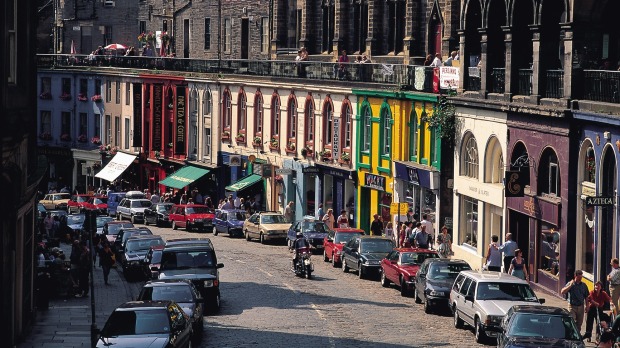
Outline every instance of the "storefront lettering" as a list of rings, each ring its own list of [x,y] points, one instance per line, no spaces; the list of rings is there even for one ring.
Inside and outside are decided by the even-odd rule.
[[[133,122],[133,146],[137,147],[142,146],[142,83],[133,83],[133,109],[134,113]]]
[[[153,113],[152,136],[152,151],[160,151],[162,148],[162,91],[163,87],[161,84],[153,85]]]
[[[385,191],[385,177],[367,173],[365,177],[365,186],[371,188],[383,191]]]
[[[473,186],[469,186],[469,190],[473,192],[477,193],[481,195],[488,196],[490,195],[489,191],[488,191],[484,189]]]
[[[176,119],[176,139],[175,154],[181,154],[185,153],[185,134],[186,130],[185,123],[186,123],[185,116],[185,108],[186,104],[185,91],[186,91],[185,86],[177,86]]]
[[[586,206],[601,206],[614,205],[614,201],[613,197],[587,197],[586,200]]]
[[[340,147],[340,141],[339,137],[340,133],[339,127],[340,119],[338,118],[334,118],[333,121],[333,139],[332,143],[333,157],[335,160],[339,159],[340,155],[340,150],[339,145]]]
[[[539,209],[537,205],[534,201],[533,197],[530,197],[529,201],[527,200],[523,202],[523,210],[532,216],[536,216],[540,213]]]
[[[408,168],[407,172],[408,172],[409,181],[412,183],[417,184],[419,184],[419,179],[418,172],[416,168]]]

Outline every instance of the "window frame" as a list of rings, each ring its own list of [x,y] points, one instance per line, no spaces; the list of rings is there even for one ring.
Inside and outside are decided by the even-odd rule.
[[[221,119],[222,123],[222,130],[230,132],[231,131],[232,117],[232,98],[230,90],[227,88],[225,88],[222,97],[222,115]]]
[[[238,91],[237,114],[237,133],[246,135],[247,131],[247,97],[244,89],[242,88]],[[244,137],[242,142],[245,142],[246,137]]]
[[[296,98],[293,93],[289,98],[287,108],[287,138],[289,142],[292,140],[296,140],[298,133],[298,121],[297,102]]]
[[[329,97],[324,100],[323,105],[323,110],[322,114],[323,118],[323,146],[326,148],[332,148],[333,142],[334,111],[331,99]]]
[[[271,117],[272,121],[271,126],[271,139],[279,140],[280,137],[281,119],[281,109],[280,98],[279,93],[275,92],[272,96],[271,105]],[[280,142],[278,141],[278,149],[280,146]],[[275,148],[277,146],[271,146]]]
[[[368,103],[364,103],[362,106],[362,142],[361,151],[364,153],[369,154],[371,149],[372,135],[372,109]]]
[[[469,132],[466,136],[465,141],[463,145],[463,149],[461,153],[462,157],[461,166],[461,171],[459,175],[475,179],[479,179],[479,153],[477,147],[477,143],[476,139],[474,135]]]
[[[208,117],[210,117],[212,112],[212,97],[211,92],[209,89],[205,89],[202,94],[202,112],[203,116]]]
[[[124,149],[128,150],[130,146],[130,130],[131,132],[130,125],[130,119],[129,117],[125,117],[124,120]]]
[[[224,21],[224,37],[223,44],[224,42],[223,52],[229,54],[230,54],[232,49],[231,43],[232,35],[232,23],[230,18],[225,18]]]
[[[383,104],[380,113],[380,126],[382,129],[380,140],[381,156],[389,158],[391,156],[392,142],[392,129],[391,110],[389,105]]]
[[[211,48],[211,18],[209,17],[205,17],[204,20],[204,43],[203,49],[206,50],[210,50]]]
[[[264,102],[262,92],[261,94],[260,90],[256,92],[254,100],[254,131],[255,137],[262,137],[264,128]]]
[[[315,126],[314,101],[310,95],[306,100],[304,110],[305,114],[304,127],[305,131],[304,138],[306,146],[310,146],[314,144]]]

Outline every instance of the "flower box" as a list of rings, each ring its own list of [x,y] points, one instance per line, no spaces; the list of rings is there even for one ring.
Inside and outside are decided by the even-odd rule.
[[[223,131],[221,137],[222,140],[230,140],[231,135],[229,131]]]
[[[238,134],[235,138],[236,141],[240,143],[245,143],[245,134]]]
[[[91,139],[91,143],[98,145],[102,144],[101,143],[100,137],[96,136]]]
[[[79,94],[77,99],[80,101],[84,102],[88,101],[88,97],[84,94],[81,93]]]
[[[290,142],[286,145],[285,150],[288,153],[295,153],[296,151],[296,144],[294,142],[290,141],[288,141]]]
[[[67,93],[63,93],[63,94],[59,96],[60,99],[64,101],[70,101],[72,99],[71,95]]]
[[[328,161],[331,159],[332,155],[332,154],[331,150],[327,149],[325,149],[321,151],[317,154],[321,157],[322,160],[327,162]]]
[[[71,141],[71,137],[70,135],[65,133],[66,134],[62,134],[60,138],[61,141]]]
[[[344,150],[341,154],[340,160],[343,162],[348,163],[350,162],[351,158],[349,153],[345,151]]]
[[[43,100],[48,100],[52,99],[52,97],[51,93],[48,92],[44,92],[39,95],[39,98]]]
[[[87,138],[86,135],[82,134],[77,138],[77,141],[81,143],[85,143],[87,142]]]
[[[277,150],[275,149],[279,149],[279,140],[276,138],[274,137],[270,139],[269,145],[270,149]]]
[[[103,100],[101,95],[93,95],[91,98],[92,101],[95,102],[102,102],[102,100]]]
[[[40,134],[39,137],[42,140],[48,141],[52,140],[52,137],[50,133],[48,132],[44,132]]]
[[[257,136],[255,137],[254,138],[252,144],[255,146],[262,146],[262,137]]]

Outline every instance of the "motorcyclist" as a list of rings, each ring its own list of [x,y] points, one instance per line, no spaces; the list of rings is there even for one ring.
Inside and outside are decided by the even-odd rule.
[[[297,262],[299,254],[298,250],[302,248],[310,248],[309,242],[305,239],[302,232],[297,232],[296,234],[296,238],[292,245],[293,251],[293,269],[295,269],[295,266]]]

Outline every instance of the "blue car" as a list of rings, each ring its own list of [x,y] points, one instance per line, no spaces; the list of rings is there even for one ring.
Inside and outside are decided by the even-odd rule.
[[[305,216],[303,219],[292,224],[287,234],[288,246],[291,247],[296,238],[296,232],[302,232],[305,238],[309,243],[312,250],[319,251],[323,250],[323,243],[324,239],[328,234],[330,230],[323,222],[317,220],[311,216]]]
[[[213,235],[215,236],[219,233],[227,233],[231,237],[243,237],[243,224],[246,218],[246,212],[242,210],[216,210],[215,214]]]

